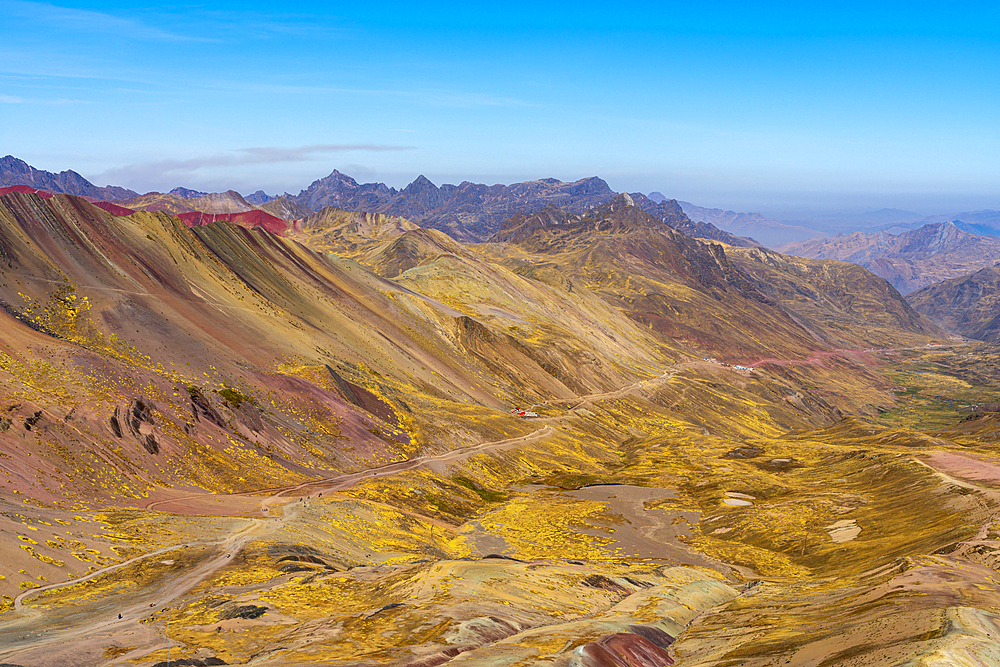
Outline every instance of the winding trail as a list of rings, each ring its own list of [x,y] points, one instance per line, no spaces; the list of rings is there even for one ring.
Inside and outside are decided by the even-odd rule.
[[[269,494],[259,502],[264,518],[250,518],[245,525],[216,540],[194,542],[162,548],[95,571],[77,579],[27,590],[14,599],[12,614],[0,626],[0,660],[10,659],[24,650],[47,646],[91,635],[125,630],[151,614],[162,610],[223,567],[249,542],[279,530],[299,513],[288,494],[306,490],[306,497],[344,490],[364,480],[398,474],[431,464],[458,460],[482,452],[530,443],[551,435],[555,429],[547,424],[529,434],[498,441],[487,442],[435,455],[426,455],[373,467],[360,471],[284,486],[230,494],[199,494],[150,502],[144,507],[149,511],[186,501],[207,498],[246,497]],[[38,629],[45,610],[25,605],[27,601],[38,595],[92,580],[133,564],[179,550],[204,547],[211,548],[210,554],[175,574],[161,587],[143,590],[133,597],[128,607],[119,607],[120,599],[112,596],[88,609],[83,619],[77,619],[72,611],[65,616],[52,618],[42,634]],[[571,398],[546,401],[542,405],[567,405],[572,410],[603,400],[613,399],[669,382],[680,372],[692,368],[718,365],[700,359],[675,364],[659,376],[638,381],[616,390]],[[876,350],[836,350],[819,352],[803,360],[760,359],[752,364],[814,364],[832,356],[960,346],[966,343],[928,347]],[[914,458],[915,462],[932,470],[946,481],[967,488],[986,492],[1000,499],[998,491],[955,478],[925,462]],[[641,525],[636,527],[646,541],[662,526]],[[284,506],[290,509],[276,516],[270,513],[271,506]],[[567,415],[539,419],[545,421],[566,419]]]
[[[799,365],[818,365],[822,360],[829,359],[836,356],[887,353],[905,351],[923,350],[928,351],[949,348],[968,346],[968,342],[954,342],[954,343],[893,348],[844,348],[816,351],[804,359],[793,360],[770,358],[761,358],[746,365],[753,367],[767,364],[780,366]]]
[[[167,608],[169,604],[189,591],[231,561],[231,556],[239,552],[249,541],[277,531],[297,515],[297,510],[280,516],[267,519],[250,519],[247,525],[218,540],[195,542],[167,547],[100,569],[80,578],[25,591],[14,600],[13,614],[17,617],[0,624],[0,637],[3,641],[0,650],[0,659],[7,659],[25,649],[35,649],[90,635],[124,630],[152,614]],[[44,614],[43,610],[25,606],[25,600],[41,593],[75,585],[104,575],[134,563],[180,550],[206,546],[215,548],[211,555],[173,575],[165,585],[141,591],[130,598],[128,606],[122,606],[122,598],[118,595],[109,595],[86,612],[88,622],[79,626],[73,626],[73,612],[66,617],[56,617],[48,623],[44,634],[38,634],[38,621]],[[107,619],[93,621],[94,617]]]
[[[995,463],[972,458],[953,451],[945,451],[943,452],[930,452],[928,457],[932,463],[914,457],[910,457],[912,461],[932,471],[942,480],[953,485],[966,489],[980,492],[1000,503],[1000,490],[995,486],[988,485],[982,482],[997,482],[997,478],[982,475],[985,470],[1000,476],[1000,472]],[[953,461],[957,460],[974,468],[976,477],[967,479],[951,475],[943,469],[932,464],[936,457],[948,457],[944,460]],[[961,469],[957,470],[952,466],[950,472],[961,474]]]
[[[454,461],[474,454],[499,448],[526,444],[548,436],[554,431],[553,426],[546,425],[529,434],[503,440],[487,442],[437,455],[427,455],[375,467],[358,472],[276,488],[224,495],[229,496],[248,496],[271,492],[261,503],[261,510],[270,517],[249,519],[248,524],[217,540],[193,542],[162,548],[97,570],[79,578],[24,591],[14,601],[12,616],[0,625],[0,660],[9,658],[28,648],[34,649],[97,633],[122,630],[163,609],[220,569],[250,541],[277,531],[298,514],[297,508],[278,517],[270,516],[269,507],[273,505],[296,507],[284,494],[310,488],[310,494],[343,490],[363,480],[401,473],[430,463]],[[26,601],[42,593],[76,585],[102,576],[135,563],[193,547],[215,547],[214,553],[197,564],[173,576],[166,585],[138,594],[127,607],[121,607],[119,596],[113,596],[87,613],[87,618],[104,618],[108,620],[89,621],[81,626],[74,626],[71,621],[66,621],[67,627],[59,628],[57,618],[48,623],[44,634],[38,633],[39,621],[45,614],[43,610],[26,606]],[[219,497],[223,494],[201,494],[151,503],[145,507],[151,510],[158,506],[209,496]]]
[[[408,471],[433,462],[441,462],[457,460],[476,453],[513,445],[524,444],[538,440],[551,434],[554,429],[550,426],[546,425],[533,432],[525,435],[499,441],[488,442],[473,446],[454,450],[438,455],[426,455],[370,468],[357,472],[309,481],[298,484],[230,494],[198,494],[148,503],[144,509],[151,510],[168,504],[208,497],[216,498],[227,497],[244,497],[272,493],[261,502],[261,509],[280,502],[281,498],[286,494],[304,489],[311,489],[307,495],[342,490],[362,480],[386,476]]]
[[[548,405],[575,404],[567,409],[571,411],[586,405],[592,405],[595,401],[619,398],[632,393],[646,386],[654,386],[668,382],[680,372],[690,368],[710,365],[706,361],[691,361],[676,364],[659,376],[638,381],[619,389],[608,392],[598,393],[575,397],[570,399],[556,399],[543,402],[539,405]]]

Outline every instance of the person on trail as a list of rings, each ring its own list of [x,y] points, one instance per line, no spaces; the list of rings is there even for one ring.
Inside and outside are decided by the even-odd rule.
[[[121,613],[118,614],[118,619],[121,620],[123,618]]]

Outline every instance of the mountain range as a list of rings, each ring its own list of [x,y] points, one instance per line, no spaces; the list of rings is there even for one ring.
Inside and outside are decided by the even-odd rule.
[[[65,187],[54,191],[100,199],[102,194],[119,205],[136,210],[163,211],[177,214],[197,211],[214,214],[227,214],[261,210],[286,220],[302,219],[327,207],[404,217],[427,228],[438,229],[461,241],[484,241],[497,229],[502,221],[517,213],[532,213],[551,203],[577,213],[610,200],[615,194],[602,179],[594,177],[570,183],[549,179],[505,185],[488,186],[466,182],[438,187],[421,175],[400,192],[381,183],[359,184],[352,178],[336,170],[326,177],[317,180],[297,195],[270,196],[260,190],[245,198],[237,192],[209,193],[178,186],[166,194],[154,192],[141,195],[119,188],[97,188],[74,172],[72,178],[36,170],[9,155],[5,160],[17,166],[19,170],[8,170],[0,181],[0,187],[26,184],[44,190],[48,188],[31,184],[63,182]],[[650,200],[640,193],[633,193],[640,207],[687,234],[740,246],[760,245],[755,241],[723,231],[708,223],[692,223],[677,206],[667,203],[661,194],[659,201]]]
[[[967,274],[985,266],[990,266],[1000,258],[1000,239],[990,236],[979,236],[961,230],[952,222],[927,224],[917,229],[898,234],[890,234],[885,232],[844,234],[785,244],[779,249],[783,252],[804,257],[837,259],[856,263],[885,278],[905,295],[933,283]]]
[[[71,194],[110,201],[127,199],[137,196],[136,192],[116,186],[97,187],[75,171],[67,170],[57,174],[36,169],[20,159],[8,155],[0,159],[0,187],[7,187],[17,185],[24,185],[51,192]]]
[[[236,193],[151,195],[144,210],[22,187],[0,194],[0,549],[0,663],[23,665],[381,665],[508,664],[595,667],[793,663],[801,657],[835,667],[992,651],[996,509],[981,489],[995,475],[995,416],[958,407],[992,397],[997,365],[989,348],[945,347],[948,335],[911,307],[888,282],[856,264],[692,238],[680,229],[691,223],[676,201],[621,193],[583,207],[557,182],[526,185],[537,203],[498,222],[483,242],[465,243],[401,214],[327,207],[289,221],[271,215]],[[440,213],[460,205],[425,183],[404,200]],[[484,205],[480,230],[513,194],[508,188]]]
[[[821,236],[821,232],[804,227],[785,224],[768,218],[759,213],[739,213],[716,208],[704,208],[681,200],[680,206],[691,220],[706,223],[731,233],[758,239],[765,245],[776,247],[785,243]]]

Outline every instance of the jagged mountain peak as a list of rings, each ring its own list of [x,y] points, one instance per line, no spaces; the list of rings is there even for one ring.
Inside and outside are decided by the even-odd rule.
[[[394,196],[394,200],[401,200],[407,197],[422,197],[430,194],[434,199],[434,207],[444,203],[443,198],[439,201],[436,196],[443,190],[422,174],[417,176],[414,180]],[[468,184],[464,183],[461,185],[465,186]]]
[[[428,188],[426,187],[437,189],[437,186],[425,176],[421,174],[416,177],[404,190],[405,191],[412,188]]]
[[[381,183],[370,183],[360,184],[352,177],[334,169],[328,176],[313,181],[307,189],[303,190],[297,195],[288,199],[296,204],[306,207],[313,211],[318,211],[327,206],[332,206],[345,209],[368,211],[377,211],[396,191]]]
[[[260,206],[271,202],[277,199],[279,197],[267,195],[263,190],[259,190],[245,197],[245,199],[252,204]]]
[[[206,196],[210,193],[195,190],[183,187],[176,187],[170,190],[168,194],[175,195],[187,198],[197,198]]]
[[[58,193],[71,194],[103,200],[116,201],[138,196],[137,192],[116,186],[98,187],[72,169],[56,173],[36,169],[24,161],[11,155],[0,158],[0,188],[18,185],[25,185],[38,189]]]
[[[588,217],[601,216],[606,216],[630,207],[636,207],[636,201],[629,193],[620,193],[609,201],[594,208],[592,212],[587,214]]]
[[[639,230],[651,230],[673,234],[673,230],[659,219],[637,207],[632,195],[621,193],[612,199],[581,214],[574,214],[552,203],[532,214],[518,214],[507,220],[490,240],[494,242],[519,243],[541,234],[569,235],[576,238],[592,233],[611,234],[624,234]]]

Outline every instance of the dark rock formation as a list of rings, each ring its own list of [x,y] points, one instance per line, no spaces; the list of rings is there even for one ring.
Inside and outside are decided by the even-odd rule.
[[[205,419],[221,428],[225,428],[225,422],[208,400],[197,387],[189,386],[187,390],[189,394],[193,416],[196,422]]]
[[[116,186],[98,187],[74,171],[68,170],[57,174],[50,172],[36,169],[19,159],[9,155],[0,159],[0,187],[23,185],[52,192],[63,193],[114,201],[128,199],[139,195],[133,191]]]
[[[238,618],[249,619],[256,619],[263,615],[267,612],[267,607],[256,605],[242,605],[230,608],[223,611],[220,617],[222,620],[226,620]]]
[[[154,664],[153,667],[209,667],[229,664],[216,657],[209,657],[204,660],[189,658],[185,658],[173,660],[162,661]]]
[[[569,183],[550,178],[507,185],[487,185],[464,182],[457,186],[448,184],[439,187],[421,175],[400,192],[381,183],[361,184],[335,170],[330,176],[316,181],[300,194],[288,199],[316,210],[328,206],[345,209],[402,216],[424,227],[438,229],[461,241],[482,241],[488,238],[512,215],[533,213],[552,203],[579,214],[592,207],[609,201],[616,195],[602,179],[592,177]]]
[[[24,420],[24,428],[29,431],[39,422],[42,416],[42,411],[38,410]]]

